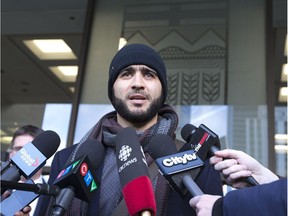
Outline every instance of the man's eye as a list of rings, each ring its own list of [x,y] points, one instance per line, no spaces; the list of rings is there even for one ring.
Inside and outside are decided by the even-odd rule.
[[[125,71],[127,72],[122,72],[120,75],[120,77],[126,77],[131,76],[131,72]]]
[[[145,77],[152,78],[157,77],[157,74],[153,72],[146,72],[145,75]]]
[[[23,148],[21,147],[13,147],[12,150],[17,152],[21,149]]]

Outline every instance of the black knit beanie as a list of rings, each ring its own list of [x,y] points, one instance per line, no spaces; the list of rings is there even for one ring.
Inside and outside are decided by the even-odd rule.
[[[110,65],[109,71],[108,92],[108,96],[111,102],[112,96],[112,91],[114,83],[118,76],[121,71],[125,68],[131,65],[145,65],[152,69],[156,71],[162,86],[163,100],[163,104],[166,99],[167,93],[167,85],[166,70],[165,65],[162,59],[158,53],[154,50],[148,46],[141,44],[131,44],[125,46],[117,52],[112,61]]]

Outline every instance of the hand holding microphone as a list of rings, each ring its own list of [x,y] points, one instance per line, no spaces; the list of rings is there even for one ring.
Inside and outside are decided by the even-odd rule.
[[[278,176],[265,167],[252,157],[245,153],[241,151],[229,149],[226,149],[215,152],[215,156],[210,158],[210,163],[213,164],[216,170],[221,171],[231,185],[236,188],[241,188],[243,187],[248,183],[238,180],[244,177],[249,177],[252,173],[260,184],[270,183],[271,182],[279,179]],[[224,160],[222,158],[230,158]]]
[[[22,216],[27,215],[31,212],[31,208],[28,204],[20,207],[18,205],[22,203],[17,201],[19,200],[12,197],[14,196],[11,197],[12,190],[7,190],[2,194],[1,199],[1,216],[11,215],[18,216]],[[5,203],[6,201],[11,202],[6,204]],[[29,200],[29,197],[25,197],[28,198]]]
[[[187,124],[182,128],[181,133],[181,135],[184,140],[191,145],[192,149],[193,147],[197,153],[197,155],[201,155],[204,156],[200,159],[204,160],[212,156],[217,152],[220,150],[220,142],[217,134],[216,134],[204,125],[202,123],[198,128],[193,125],[189,124]],[[248,176],[247,175],[245,176],[241,176],[244,177],[244,181],[250,186],[260,185],[259,184],[255,179],[254,179],[252,175]]]
[[[214,215],[213,208],[214,204],[221,196],[216,195],[212,195],[204,194],[205,195],[197,196],[193,197],[189,202],[190,206],[194,208],[194,209],[197,213],[197,216],[201,216]],[[217,215],[223,215],[221,214],[214,214]]]
[[[287,216],[287,178],[281,178],[283,179],[276,180],[270,183],[266,183],[261,185],[247,188],[243,189],[233,190],[228,193],[223,197],[215,195],[210,195],[206,194],[201,196],[197,196],[193,198],[189,201],[190,206],[194,208],[197,212],[197,216],[216,215],[232,215],[236,216],[251,215],[267,215]]]

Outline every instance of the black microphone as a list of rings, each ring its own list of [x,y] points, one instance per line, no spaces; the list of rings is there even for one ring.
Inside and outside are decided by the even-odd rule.
[[[204,160],[214,155],[215,152],[220,150],[220,143],[218,135],[214,133],[214,132],[204,125],[200,124],[198,128],[195,126],[190,124],[186,124],[182,129],[181,131],[181,135],[184,140],[192,146],[190,147],[196,150],[198,156],[203,160]],[[248,176],[250,177],[245,178],[245,181],[252,186],[255,186],[260,184],[255,180],[253,176]]]
[[[101,163],[104,157],[105,151],[103,144],[94,139],[84,142],[79,148],[75,157],[77,159],[65,167],[58,175],[56,179],[53,183],[53,185],[56,185],[61,188],[59,195],[56,196],[56,201],[53,207],[52,211],[52,215],[64,215],[67,210],[75,197],[84,201],[89,202],[94,194],[99,187],[100,183],[97,179],[95,170]]]
[[[197,154],[203,161],[212,156],[212,154],[213,156],[215,151],[220,149],[220,141],[218,135],[216,134],[204,125],[202,124],[201,124],[198,129],[196,126],[190,124],[186,124],[182,129],[181,131],[181,135],[184,140],[188,143],[189,143],[191,149],[195,149],[193,150],[198,153]]]
[[[131,216],[142,215],[156,215],[156,203],[153,189],[152,184],[150,179],[145,157],[137,135],[135,130],[131,128],[125,128],[116,134],[116,147],[117,163],[121,186],[122,188],[122,192],[128,211]]]
[[[60,188],[57,186],[45,184],[41,183],[31,184],[31,180],[30,182],[27,181],[24,183],[1,180],[0,183],[1,183],[1,187],[5,189],[12,189],[26,191],[33,192],[40,195],[58,195],[60,191]]]
[[[203,166],[203,162],[196,154],[192,149],[187,151],[179,152],[177,154],[177,150],[171,137],[161,134],[156,134],[150,141],[147,147],[147,150],[150,155],[155,161],[158,166],[160,172],[167,180],[173,190],[180,194],[181,197],[184,198],[188,191],[193,197],[198,195],[202,195],[203,193],[196,183],[193,180],[192,176],[196,178],[198,172],[197,168]]]
[[[22,148],[12,157],[10,163],[10,165],[7,169],[7,165],[3,169],[3,173],[1,173],[1,180],[10,181],[19,181],[22,174],[26,179],[29,179],[41,168],[45,165],[47,159],[51,157],[55,153],[58,148],[60,144],[60,137],[56,132],[47,130],[48,131],[44,131],[35,137],[33,141],[28,143]],[[5,191],[1,189],[1,194]]]
[[[2,161],[1,160],[0,174],[2,175],[10,166],[10,161],[4,161],[6,162]]]

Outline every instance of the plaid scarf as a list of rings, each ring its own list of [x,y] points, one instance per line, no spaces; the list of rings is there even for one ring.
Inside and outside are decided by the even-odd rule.
[[[117,123],[116,110],[103,116],[96,125],[91,128],[81,140],[79,146],[78,144],[65,164],[68,164],[74,161],[76,153],[83,142],[88,139],[96,139],[105,145],[106,151],[102,176],[105,180],[101,180],[100,195],[100,209],[101,213],[98,215],[105,216],[110,215],[122,198],[118,172],[117,173],[117,168],[115,152],[115,140],[116,134],[123,128]],[[137,131],[142,148],[145,151],[150,140],[154,135],[159,133],[168,135],[174,139],[175,139],[175,133],[178,123],[178,116],[172,107],[168,105],[164,105],[158,113],[159,118],[157,123],[143,132]],[[165,211],[169,186],[164,178],[160,174],[153,180],[153,184],[155,192],[157,209],[157,216],[167,215]],[[86,202],[76,199],[74,199],[69,212],[65,213],[68,215],[87,215],[88,204]],[[153,162],[153,159],[146,153],[146,158],[148,166]],[[111,185],[115,186],[111,191]]]

